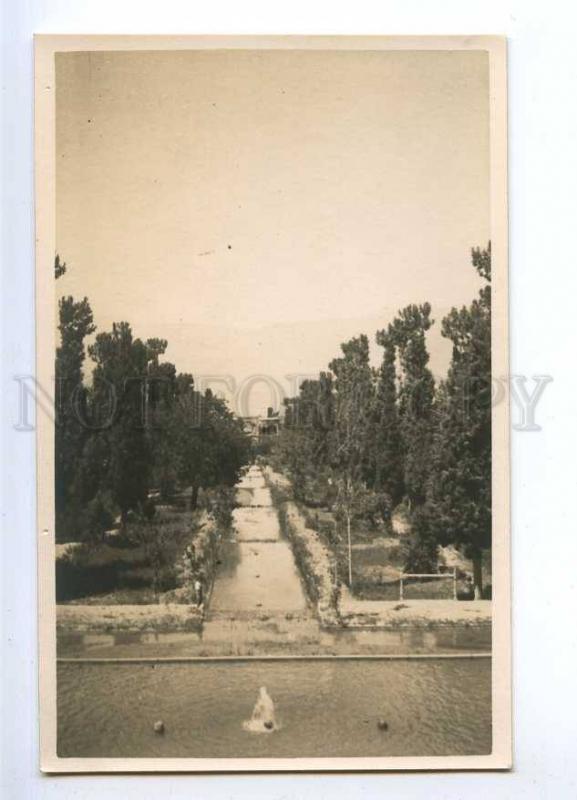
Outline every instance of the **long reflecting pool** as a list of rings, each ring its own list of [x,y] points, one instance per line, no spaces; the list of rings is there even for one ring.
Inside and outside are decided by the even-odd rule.
[[[465,755],[491,752],[491,660],[484,658],[417,661],[243,661],[223,663],[137,664],[60,663],[58,667],[58,750],[60,757],[243,757]],[[279,729],[264,737],[250,732],[242,726],[251,717],[260,686],[265,686],[274,702]],[[154,734],[153,723],[161,719],[165,725],[165,735]],[[379,729],[379,720],[387,721],[387,730]]]

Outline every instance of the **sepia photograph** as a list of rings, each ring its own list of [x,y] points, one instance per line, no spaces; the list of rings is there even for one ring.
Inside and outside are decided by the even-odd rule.
[[[41,36],[36,38],[37,338],[38,344],[38,465],[40,691],[42,769],[49,772],[164,771],[505,769],[511,767],[508,406],[498,380],[508,373],[505,39],[497,37],[167,37]]]

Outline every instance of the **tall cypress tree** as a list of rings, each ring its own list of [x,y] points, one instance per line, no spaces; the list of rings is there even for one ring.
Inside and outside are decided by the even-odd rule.
[[[86,390],[83,384],[83,366],[85,358],[85,338],[95,331],[92,311],[87,298],[77,302],[70,295],[59,299],[59,323],[60,343],[56,351],[55,369],[56,387],[55,470],[55,504],[57,536],[66,535],[66,520],[74,511],[73,506],[78,502],[76,479],[82,452],[88,433],[83,421],[83,408],[86,402]],[[61,278],[66,272],[66,264],[55,256],[55,279]]]
[[[411,506],[424,504],[426,496],[426,487],[429,470],[429,455],[432,431],[432,415],[435,389],[433,376],[428,366],[429,357],[426,346],[425,334],[435,322],[430,318],[431,308],[429,302],[419,306],[411,305],[403,309],[389,326],[388,335],[398,348],[402,373],[399,394],[399,407],[400,423],[403,445],[405,490]]]
[[[487,249],[472,249],[472,263],[481,277],[487,282],[471,305],[458,310],[454,308],[442,321],[442,335],[451,340],[453,347],[451,364],[446,380],[440,388],[437,409],[428,505],[439,542],[458,545],[472,561],[476,597],[481,597],[483,589],[482,551],[491,546],[491,478],[492,474],[491,429],[491,250],[490,242]]]
[[[379,371],[377,388],[375,398],[373,419],[374,435],[372,444],[373,478],[373,486],[376,491],[386,493],[391,511],[401,501],[404,494],[404,483],[402,441],[397,403],[396,350],[394,338],[385,330],[377,331],[376,340],[384,349],[383,360]]]
[[[349,587],[352,584],[352,555],[351,522],[361,507],[366,495],[366,476],[369,470],[369,461],[371,426],[371,411],[373,407],[373,373],[369,361],[369,347],[366,335],[361,335],[341,345],[342,357],[333,360],[329,365],[335,376],[335,423],[332,447],[332,462],[339,472],[337,505],[345,519],[347,535]]]
[[[109,489],[115,502],[120,509],[122,525],[126,522],[128,511],[136,508],[146,500],[152,464],[151,446],[144,424],[145,381],[148,376],[149,353],[145,344],[139,339],[134,339],[128,322],[113,323],[112,331],[98,334],[94,343],[89,348],[89,353],[96,364],[93,374],[94,385],[93,406],[95,413],[110,417],[98,435],[104,460],[101,488]],[[114,403],[113,413],[109,414],[111,397]]]

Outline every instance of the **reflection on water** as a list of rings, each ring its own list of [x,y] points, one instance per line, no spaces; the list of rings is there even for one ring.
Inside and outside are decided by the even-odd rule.
[[[297,653],[307,654],[306,645],[314,646],[314,655],[397,655],[409,653],[441,654],[456,652],[489,652],[491,648],[491,629],[487,627],[441,627],[424,630],[341,630],[327,631],[319,630],[316,620],[276,618],[248,620],[241,617],[237,620],[213,620],[206,633],[138,633],[126,632],[94,634],[76,633],[60,634],[58,638],[59,655],[65,657],[142,657],[206,655],[206,644],[222,645],[213,655],[251,655],[233,644],[243,641],[247,651],[260,645],[269,645],[265,652],[273,655],[276,645],[298,643]],[[290,655],[292,650],[288,647],[276,654]]]
[[[432,629],[362,630],[322,630],[310,616],[263,615],[255,619],[239,613],[236,619],[214,618],[207,624],[204,632],[142,633],[120,632],[113,634],[60,633],[58,639],[58,654],[62,657],[126,657],[199,656],[288,655],[292,654],[311,655],[395,655],[411,653],[444,654],[463,652],[491,652],[491,627],[442,626]]]
[[[61,757],[152,757],[409,756],[489,753],[491,748],[491,661],[487,659],[415,662],[359,661],[254,662],[167,664],[60,664],[58,668],[58,752]],[[263,685],[274,700],[275,711],[282,720],[282,727],[272,736],[254,736],[242,729],[242,721],[251,719],[255,698]],[[156,719],[163,719],[166,729],[164,737],[155,736],[152,725]],[[378,720],[386,720],[388,731],[379,730]]]

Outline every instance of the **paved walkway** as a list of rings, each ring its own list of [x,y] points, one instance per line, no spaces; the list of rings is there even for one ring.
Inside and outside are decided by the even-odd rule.
[[[277,514],[260,468],[253,466],[238,485],[239,495],[247,503],[234,511],[234,531],[231,539],[223,544],[220,561],[208,609],[208,622],[217,617],[235,619],[244,612],[273,613],[308,613],[308,606],[290,544],[282,538]]]
[[[422,599],[397,601],[364,600],[353,597],[347,586],[342,585],[339,607],[344,623],[350,625],[361,623],[377,625],[406,624],[410,623],[419,624],[433,623],[437,624],[456,623],[491,623],[492,604],[489,600],[469,601],[441,600],[430,600]]]

